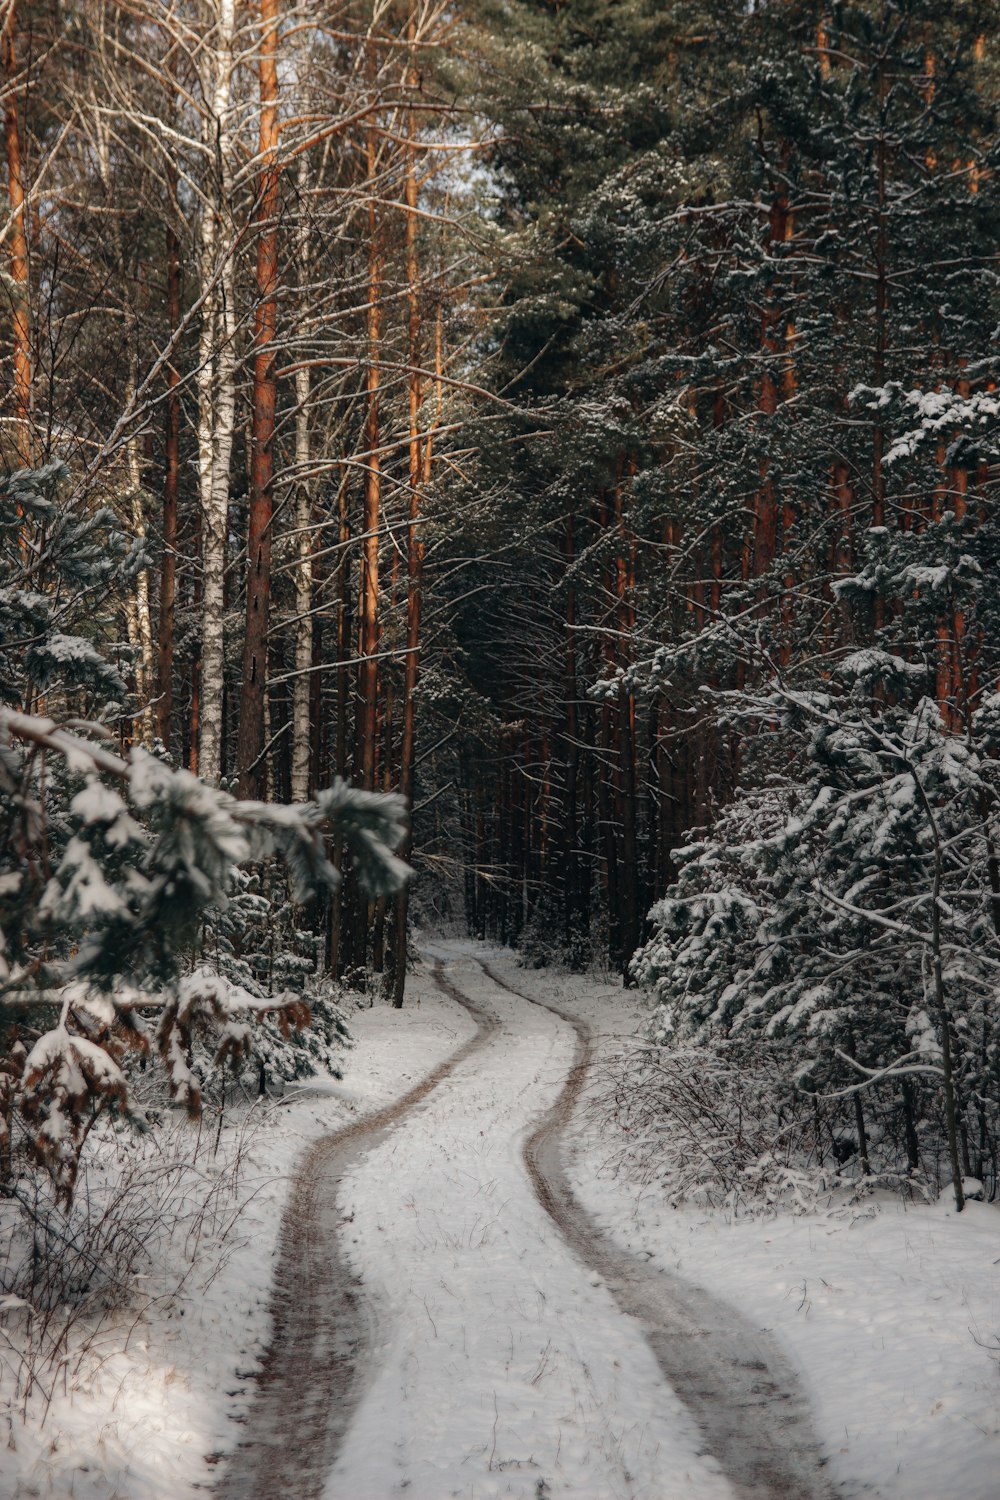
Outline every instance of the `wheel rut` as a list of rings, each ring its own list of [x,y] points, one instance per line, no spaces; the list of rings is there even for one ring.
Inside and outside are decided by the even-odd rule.
[[[338,1242],[341,1221],[336,1201],[340,1180],[359,1155],[371,1149],[498,1029],[498,1020],[450,983],[439,960],[434,963],[435,984],[474,1018],[478,1031],[412,1089],[390,1105],[312,1144],[298,1162],[283,1221],[269,1311],[272,1338],[258,1377],[256,1393],[246,1422],[247,1436],[228,1457],[213,1492],[221,1500],[314,1500],[321,1493],[360,1398],[376,1315]]]
[[[561,1158],[562,1137],[581,1094],[594,1051],[594,1036],[586,1021],[559,1006],[513,988],[483,959],[476,959],[487,978],[503,990],[552,1013],[572,1027],[576,1038],[575,1057],[564,1088],[524,1144],[524,1159],[536,1196],[579,1259],[602,1278],[621,1310],[637,1320],[665,1378],[695,1419],[707,1453],[716,1460],[739,1500],[830,1500],[843,1492],[832,1487],[822,1471],[824,1461],[794,1372],[772,1339],[751,1324],[739,1310],[665,1270],[650,1265],[617,1246],[593,1220],[572,1192]]]

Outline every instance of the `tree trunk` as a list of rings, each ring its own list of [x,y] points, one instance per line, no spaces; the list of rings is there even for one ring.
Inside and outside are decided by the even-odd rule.
[[[884,57],[879,57],[878,84],[880,107],[880,126],[877,147],[877,207],[875,241],[875,345],[872,383],[875,388],[880,388],[885,384],[888,346],[889,281],[888,272],[888,202],[887,198],[888,152],[886,112],[889,88]],[[885,524],[885,476],[884,472],[885,428],[879,420],[873,432],[872,525],[879,528]],[[875,626],[880,629],[884,618],[884,602],[880,594],[875,603]]]
[[[130,643],[136,652],[135,681],[136,696],[138,701],[142,743],[148,750],[153,748],[154,713],[151,700],[154,678],[154,656],[149,574],[148,568],[144,566],[137,573],[134,590],[129,592],[126,609],[129,626]],[[126,444],[126,469],[128,488],[129,520],[132,534],[137,541],[145,542],[147,530],[139,436],[133,434]],[[129,372],[126,384],[126,403],[130,407],[134,402],[137,385],[139,336],[135,309],[129,309]]]
[[[640,929],[635,734],[635,696],[622,687],[618,696],[618,767],[620,791],[622,838],[622,865],[620,877],[621,903],[621,956],[623,981],[630,984],[629,963],[639,944]],[[635,582],[635,540],[626,523],[624,498],[627,481],[624,473],[615,489],[615,520],[618,542],[616,568],[618,667],[626,666],[626,654],[635,626],[635,615],[633,602]]]
[[[11,0],[0,40],[6,96],[4,119],[8,191],[11,217],[8,266],[13,360],[15,426],[14,450],[18,466],[29,468],[34,460],[31,428],[32,372],[29,311],[29,266],[23,176],[23,157],[18,107],[21,90],[17,87],[16,34],[17,0]]]
[[[177,546],[177,516],[181,406],[179,390],[180,376],[175,361],[171,360],[167,370],[168,395],[165,409],[164,476],[162,510],[163,554],[161,567],[157,680],[157,733],[169,756],[171,747],[173,704],[173,679]],[[181,272],[179,239],[171,223],[166,234],[167,268],[167,318],[171,333],[178,327],[181,315]],[[176,205],[177,173],[173,168],[169,173],[171,211]]]
[[[421,438],[420,421],[423,398],[423,382],[420,375],[421,321],[416,235],[417,223],[417,189],[415,147],[415,115],[409,110],[405,192],[407,209],[405,235],[408,312],[408,358],[409,478],[407,549],[407,624],[399,788],[409,811],[409,822],[399,856],[409,862],[413,845],[412,811],[415,762],[415,697],[418,681],[422,607],[423,544],[420,511],[422,489],[430,480],[433,437]],[[392,997],[395,1008],[402,1008],[405,989],[409,884],[399,891],[395,900],[392,966]],[[439,402],[442,370],[442,312],[439,304],[435,327],[435,364]],[[416,27],[412,11],[408,26],[408,39],[412,48]],[[411,89],[416,81],[411,57],[407,81]]]
[[[255,310],[251,493],[248,519],[245,627],[237,757],[240,796],[260,799],[265,789],[265,697],[267,690],[267,640],[270,598],[273,498],[273,451],[276,401],[275,346],[277,316],[279,175],[278,150],[278,72],[277,68],[278,0],[260,0],[259,90],[260,106],[259,147],[260,163],[255,217],[258,223],[256,266],[257,305]]]
[[[382,487],[380,444],[381,354],[383,260],[382,227],[376,203],[378,156],[378,136],[373,125],[367,131],[367,162],[370,193],[368,216],[369,237],[365,438],[365,471],[362,548],[359,587],[359,622],[355,763],[357,779],[366,790],[375,789],[376,747],[378,707],[379,589],[379,553]],[[356,881],[351,880],[351,965],[359,977],[367,962],[369,903]],[[368,70],[374,88],[375,62],[373,44],[369,41]]]
[[[370,791],[374,786],[378,669],[379,616],[378,605],[379,575],[379,535],[381,519],[380,390],[382,266],[381,227],[373,195],[369,208],[369,257],[367,339],[368,363],[366,376],[365,469],[362,552],[359,604],[358,720],[357,724],[358,766],[361,784]],[[377,162],[376,134],[373,129],[368,132],[368,159],[369,179],[374,180]]]
[[[777,499],[769,459],[765,457],[760,460],[760,484],[755,497],[752,540],[752,554],[748,564],[744,564],[744,577],[759,578],[766,574],[775,560],[777,549]],[[765,419],[773,418],[777,411],[779,402],[779,388],[775,370],[782,344],[778,290],[773,284],[768,291],[762,316],[761,344],[764,360],[757,408]],[[769,215],[769,237],[772,245],[787,242],[792,234],[792,219],[786,195],[777,191]],[[765,420],[764,431],[769,430],[770,422]]]
[[[295,676],[293,680],[291,779],[291,800],[304,803],[309,797],[312,759],[313,649],[313,586],[312,485],[309,473],[311,458],[310,433],[310,369],[304,365],[295,374],[296,406],[295,431],[296,498],[295,519],[297,565],[295,577]],[[311,260],[306,199],[309,184],[307,158],[302,155],[299,167],[299,194],[304,223],[299,239],[300,261],[300,317],[305,314],[305,290],[308,286]]]
[[[215,179],[203,217],[200,268],[203,302],[198,357],[198,448],[202,544],[201,657],[199,681],[199,774],[209,782],[218,782],[223,772],[225,567],[226,562],[231,458],[235,425],[236,322],[233,247],[223,243],[230,190],[233,141],[231,106],[236,0],[219,0],[219,17],[213,64],[215,73],[210,116],[206,122],[206,144],[213,150]],[[220,258],[223,266],[218,284],[215,280]]]
[[[338,496],[338,548],[335,578],[336,596],[336,714],[334,730],[334,767],[336,776],[344,780],[347,775],[347,749],[349,712],[351,689],[351,673],[346,663],[351,653],[352,626],[350,617],[351,601],[350,556],[350,515],[348,501],[348,478],[350,470],[345,466]],[[344,885],[342,881],[334,891],[331,900],[327,964],[330,973],[339,976],[344,970]],[[334,847],[333,861],[337,868],[342,868],[342,849]]]
[[[576,591],[573,583],[567,583],[565,607],[565,637],[563,709],[565,727],[563,825],[564,881],[564,941],[573,967],[583,963],[585,934],[581,904],[581,892],[578,806],[579,744],[577,661],[576,656]],[[565,567],[568,574],[575,560],[574,516],[569,511],[565,525],[564,548]]]

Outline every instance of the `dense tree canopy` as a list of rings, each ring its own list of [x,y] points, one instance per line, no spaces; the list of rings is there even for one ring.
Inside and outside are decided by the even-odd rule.
[[[373,0],[209,0],[27,7],[8,0],[2,25],[6,190],[1,456],[7,475],[0,655],[4,702],[58,732],[96,721],[120,760],[200,797],[321,809],[324,786],[400,793],[413,812],[402,851],[418,872],[412,895],[357,881],[358,846],[343,819],[315,852],[331,878],[290,886],[254,845],[215,957],[260,1002],[275,994],[277,970],[403,995],[412,921],[456,921],[546,959],[606,963],[657,988],[657,1036],[759,1034],[786,1047],[788,1076],[859,1113],[858,1077],[912,1171],[948,1136],[952,1173],[996,1173],[995,749],[997,492],[998,7],[956,0],[795,0],[741,3]],[[119,827],[56,778],[46,789],[54,847],[21,819],[22,853],[51,918],[82,920],[80,855]],[[5,951],[28,963],[36,937],[19,907]],[[10,770],[10,795],[47,775],[34,751]]]

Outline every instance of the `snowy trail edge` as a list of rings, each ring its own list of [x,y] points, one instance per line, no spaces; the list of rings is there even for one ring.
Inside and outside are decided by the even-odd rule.
[[[475,1019],[477,1032],[405,1094],[387,1106],[314,1143],[300,1158],[284,1215],[269,1313],[272,1335],[247,1423],[248,1435],[231,1454],[214,1492],[222,1500],[247,1500],[279,1495],[284,1500],[313,1500],[320,1495],[361,1395],[374,1311],[365,1301],[359,1282],[339,1247],[340,1215],[336,1201],[340,1179],[356,1157],[370,1149],[468,1057],[485,1044],[498,1025],[496,1018],[447,982],[440,961],[435,961],[435,979],[441,989]]]
[[[566,1009],[513,988],[483,959],[476,959],[486,976],[502,989],[551,1012],[573,1028],[576,1038],[575,1058],[562,1092],[525,1142],[524,1159],[536,1195],[578,1257],[604,1281],[621,1310],[639,1322],[666,1380],[697,1421],[708,1453],[717,1460],[739,1500],[827,1500],[835,1493],[821,1473],[823,1460],[793,1370],[769,1338],[746,1321],[737,1310],[695,1286],[639,1260],[613,1243],[596,1225],[573,1194],[562,1163],[561,1138],[579,1098],[594,1051],[590,1025]]]

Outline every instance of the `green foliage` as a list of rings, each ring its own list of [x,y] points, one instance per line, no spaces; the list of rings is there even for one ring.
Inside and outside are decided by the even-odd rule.
[[[948,1028],[968,1175],[995,1175],[999,1111],[1000,1011],[996,1000],[1000,953],[997,899],[990,877],[1000,825],[1000,767],[991,754],[992,699],[964,741],[949,733],[933,700],[886,702],[886,681],[905,682],[905,663],[884,653],[863,650],[841,664],[841,687],[809,692],[777,689],[739,704],[739,712],[767,725],[773,748],[761,756],[786,768],[763,776],[719,817],[710,834],[677,853],[678,882],[653,909],[654,936],[635,960],[635,973],[656,995],[651,1035],[660,1046],[751,1043],[782,1059],[787,1084],[819,1100],[838,1131],[856,1130],[859,1092],[879,1123],[879,1161],[889,1175],[918,1170],[940,1181],[939,1160],[945,1148],[943,1033]],[[940,995],[933,982],[937,958],[944,978]]]
[[[327,848],[342,847],[363,888],[379,896],[396,890],[409,873],[392,852],[404,835],[405,811],[400,798],[354,790],[338,781],[311,802],[290,807],[242,801],[137,747],[119,755],[107,727],[72,710],[94,710],[108,693],[123,695],[124,683],[101,655],[105,627],[101,599],[129,562],[104,512],[81,518],[60,494],[64,471],[53,467],[0,481],[0,660],[14,707],[0,707],[0,1175],[12,1171],[14,1145],[28,1149],[50,1169],[61,1196],[70,1198],[87,1132],[101,1110],[131,1118],[125,1052],[159,1053],[174,1102],[197,1113],[203,1083],[224,1066],[266,1068],[284,1078],[333,1064],[346,1038],[345,1022],[321,973],[316,943],[298,930],[298,906],[341,881]],[[44,693],[47,714],[32,711]]]
[[[22,470],[0,478],[0,698],[16,707],[29,706],[40,693],[72,693],[81,718],[100,708],[105,700],[124,698],[125,685],[118,671],[102,655],[101,644],[114,639],[112,612],[108,604],[109,585],[128,568],[128,547],[111,511],[68,502],[68,481],[65,466],[57,462],[36,470]]]

